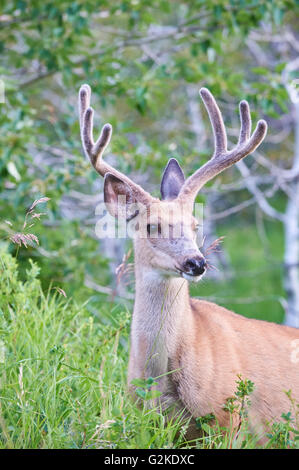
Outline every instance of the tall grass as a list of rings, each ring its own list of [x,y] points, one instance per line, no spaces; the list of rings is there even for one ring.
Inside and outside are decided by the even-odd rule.
[[[118,306],[110,308],[107,316],[107,306],[103,305],[103,321],[99,316],[91,315],[85,305],[77,305],[74,301],[65,298],[62,291],[53,285],[45,294],[38,278],[39,268],[33,262],[26,274],[26,281],[19,281],[17,261],[1,246],[0,251],[0,448],[161,448],[188,447],[184,435],[184,426],[180,419],[167,421],[159,408],[149,409],[145,392],[142,407],[137,407],[128,397],[126,386],[126,372],[128,353],[128,337],[130,314]],[[256,447],[258,440],[248,432],[245,420],[237,435],[232,429],[223,430],[216,426],[211,426],[208,420],[200,419],[197,424],[205,431],[204,437],[193,444],[200,448]],[[289,432],[292,425],[287,416],[283,423],[272,429],[271,447],[293,447],[297,444]]]
[[[126,365],[127,361],[129,313],[111,309],[109,321],[105,326],[98,318],[90,316],[86,308],[66,299],[55,288],[44,294],[37,278],[39,270],[36,264],[31,263],[31,269],[27,271],[27,282],[19,282],[16,260],[1,248],[0,258],[0,339],[0,429],[1,433],[0,446],[6,448],[75,448],[96,447],[115,448],[172,447],[180,423],[168,423],[165,428],[165,419],[159,411],[136,407],[128,398],[126,390]]]

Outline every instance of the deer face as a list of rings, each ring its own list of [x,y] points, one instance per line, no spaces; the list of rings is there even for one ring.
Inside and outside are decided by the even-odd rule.
[[[163,276],[183,277],[188,280],[196,282],[200,280],[206,269],[206,262],[197,245],[197,237],[199,226],[198,221],[193,217],[191,208],[175,200],[173,201],[160,201],[152,203],[137,219],[137,223],[141,230],[137,235],[135,243],[145,256],[143,258],[150,268]]]
[[[129,231],[135,242],[135,247],[142,259],[142,265],[144,269],[149,270],[164,277],[182,277],[190,281],[199,281],[206,269],[206,262],[197,245],[198,222],[192,214],[192,205],[176,198],[184,182],[184,175],[176,160],[171,159],[164,172],[161,185],[162,201],[153,198],[145,205],[141,203],[138,197],[125,182],[112,175],[105,176],[104,196],[108,209],[112,215],[117,216],[121,212],[126,214],[129,226]],[[118,206],[122,197],[126,207]]]

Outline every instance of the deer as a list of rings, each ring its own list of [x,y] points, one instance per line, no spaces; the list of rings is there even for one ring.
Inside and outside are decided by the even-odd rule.
[[[249,422],[253,430],[262,430],[290,409],[290,400],[286,392],[291,390],[293,399],[299,403],[299,362],[293,349],[299,345],[299,329],[256,319],[247,318],[209,301],[191,298],[189,294],[189,282],[200,282],[207,270],[207,260],[196,243],[198,223],[193,214],[195,198],[206,183],[254,151],[263,141],[267,132],[267,122],[259,120],[253,133],[249,103],[243,99],[239,104],[240,130],[238,142],[232,150],[227,150],[227,136],[222,114],[211,92],[206,88],[200,88],[200,95],[207,111],[214,135],[214,153],[208,161],[186,179],[177,159],[170,159],[163,173],[160,187],[161,199],[152,196],[139,185],[104,161],[102,155],[111,140],[112,125],[104,124],[97,142],[93,138],[93,110],[90,105],[91,89],[86,83],[79,90],[79,114],[81,138],[84,152],[96,171],[104,178],[104,201],[110,214],[117,218],[120,212],[124,214],[128,222],[144,228],[145,236],[134,236],[135,299],[131,325],[128,382],[129,390],[134,393],[133,379],[155,378],[156,387],[160,394],[159,400],[164,410],[177,409],[189,418],[189,437],[196,438],[198,433],[195,423],[197,418],[213,413],[220,426],[228,426],[230,417],[224,406],[228,397],[233,396],[236,389],[236,377],[240,376],[251,380],[254,384],[248,416]],[[235,417],[233,425],[238,427],[239,417]],[[179,236],[173,236],[174,230],[179,227]],[[167,237],[161,234],[166,226]]]

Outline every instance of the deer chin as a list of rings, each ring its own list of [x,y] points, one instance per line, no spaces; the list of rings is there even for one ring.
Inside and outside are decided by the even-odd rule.
[[[201,279],[203,277],[203,273],[202,275],[194,276],[190,274],[183,272],[181,274],[183,278],[190,282],[198,283]]]

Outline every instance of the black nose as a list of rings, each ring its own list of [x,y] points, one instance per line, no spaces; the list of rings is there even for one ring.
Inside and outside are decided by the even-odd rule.
[[[184,264],[184,270],[189,273],[195,276],[197,276],[203,274],[206,268],[206,262],[204,258],[202,257],[196,257],[188,259],[187,259]]]

